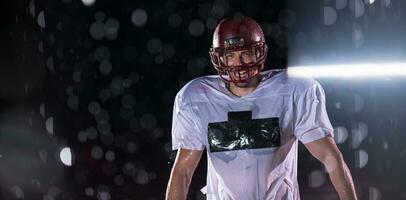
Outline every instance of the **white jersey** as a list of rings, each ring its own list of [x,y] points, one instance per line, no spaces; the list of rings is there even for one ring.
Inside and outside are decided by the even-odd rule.
[[[254,200],[300,200],[297,178],[297,168],[298,140],[305,144],[329,136],[333,136],[333,129],[328,118],[325,106],[325,94],[319,83],[311,79],[289,77],[285,71],[278,71],[265,71],[261,73],[261,82],[253,92],[246,96],[240,97],[233,95],[226,87],[224,82],[216,75],[206,76],[194,79],[184,86],[177,94],[174,105],[172,131],[172,146],[174,150],[181,148],[193,150],[202,150],[207,149],[208,165],[206,196],[208,200]]]

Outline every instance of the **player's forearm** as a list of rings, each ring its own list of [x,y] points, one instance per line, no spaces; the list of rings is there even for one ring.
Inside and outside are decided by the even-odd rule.
[[[329,172],[329,174],[331,181],[335,188],[341,200],[355,200],[357,199],[354,185],[352,177],[350,172],[346,164],[342,159],[341,161],[337,161],[334,165],[334,166],[329,163],[326,167]]]
[[[166,196],[166,200],[185,200],[187,196],[187,194],[191,180],[191,178],[185,173],[173,171],[167,187]]]

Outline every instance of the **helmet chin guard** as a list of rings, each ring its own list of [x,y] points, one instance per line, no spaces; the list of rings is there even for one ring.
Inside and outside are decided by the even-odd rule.
[[[210,57],[214,67],[218,73],[221,79],[227,82],[239,83],[243,83],[258,75],[263,70],[267,54],[267,47],[262,29],[260,27],[253,19],[243,16],[244,17],[232,18],[227,18],[221,21],[216,28],[213,37],[213,45],[209,52]],[[255,55],[256,59],[254,62],[242,64],[234,66],[228,66],[224,61],[223,57],[226,53],[238,51],[241,51],[246,50],[250,51]]]

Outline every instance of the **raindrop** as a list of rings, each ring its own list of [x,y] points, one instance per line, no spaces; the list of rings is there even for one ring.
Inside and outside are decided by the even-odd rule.
[[[335,23],[337,19],[337,14],[335,9],[331,7],[326,6],[326,7],[323,8],[323,21],[324,25],[331,25]]]
[[[114,152],[109,150],[110,151],[107,151],[105,155],[105,159],[110,162],[114,161],[116,156],[115,157],[115,153]]]
[[[375,1],[376,0],[365,0],[365,3],[373,4]]]
[[[49,134],[53,135],[54,132],[52,131],[54,131],[53,126],[53,117],[49,117],[46,121],[46,130],[47,130]]]
[[[93,39],[97,40],[101,40],[104,36],[105,35],[104,24],[102,22],[98,21],[97,21],[93,23],[92,23],[90,27],[90,34]]]
[[[341,144],[345,142],[348,137],[348,131],[345,127],[339,126],[340,127],[335,127],[334,130],[334,138],[337,144]]]
[[[91,154],[94,159],[101,159],[103,156],[103,152],[102,148],[101,148],[98,146],[94,146],[91,150]]]
[[[364,15],[365,10],[365,6],[362,0],[355,0],[350,2],[350,8],[353,12],[355,17],[358,18]]]
[[[31,16],[35,18],[35,4],[34,0],[31,0],[29,4],[29,11],[31,15]]]
[[[123,82],[123,87],[126,88],[131,88],[132,82],[130,79],[125,79]]]
[[[51,197],[55,197],[55,198],[62,193],[61,189],[59,189],[59,188],[55,186],[51,186],[48,191],[48,193]]]
[[[146,11],[142,9],[137,9],[133,11],[131,18],[132,22],[135,26],[140,27],[146,24],[146,23],[148,19],[148,17]]]
[[[341,109],[341,102],[337,102],[334,104],[336,109]]]
[[[110,86],[111,94],[112,92],[113,96],[116,96],[120,95],[124,92],[123,85],[123,79],[120,77],[114,77],[111,82]]]
[[[92,6],[95,2],[95,0],[82,0],[82,3],[86,6]]]
[[[72,86],[68,86],[66,90],[66,94],[69,96],[73,96],[74,94],[74,90]]]
[[[78,96],[74,95],[73,96],[69,96],[67,103],[69,108],[73,110],[77,110],[78,108],[79,101]]]
[[[51,56],[47,58],[46,64],[49,70],[51,71],[55,71],[54,66],[54,64],[53,57]]]
[[[223,15],[224,17],[226,11],[224,7],[219,3],[215,3],[212,8],[211,13],[214,16],[219,19],[219,18],[223,18]]]
[[[95,20],[98,21],[104,21],[106,16],[104,12],[100,11],[99,11],[95,13]]]
[[[149,178],[148,173],[144,170],[140,170],[133,178],[136,183],[141,184],[143,185],[148,183],[149,182]]]
[[[380,190],[375,187],[369,187],[369,200],[381,200],[381,194]]]
[[[174,152],[172,150],[172,146],[170,142],[166,142],[168,143],[165,143],[164,148],[165,152],[170,153]]]
[[[319,170],[315,170],[310,173],[308,177],[309,182],[309,186],[313,188],[317,188],[323,186],[326,180],[325,173]]]
[[[366,151],[364,150],[357,150],[355,153],[355,165],[356,167],[361,169],[361,168],[365,167],[368,161],[368,155]]]
[[[89,196],[93,196],[94,194],[94,189],[89,187],[88,186],[85,190],[85,195]]]
[[[382,143],[383,149],[387,150],[389,145],[388,146],[388,142],[387,141],[383,141],[383,145]]]
[[[107,75],[111,73],[112,69],[112,65],[109,60],[104,60],[100,62],[99,69],[102,74]]]
[[[16,185],[13,185],[11,188],[11,192],[14,196],[15,199],[24,199],[24,193],[22,189],[20,189],[22,188]]]
[[[111,131],[111,126],[109,122],[106,120],[101,120],[103,121],[99,121],[97,126],[97,130],[101,133],[104,134],[109,133],[110,129]]]
[[[100,89],[99,96],[100,98],[103,102],[107,100],[111,97],[111,93],[110,90],[106,89],[102,89],[101,91]]]
[[[355,24],[354,29],[352,33],[352,37],[354,42],[355,47],[358,48],[362,46],[364,42],[364,35],[360,27],[356,25]]]
[[[118,20],[114,18],[109,18],[105,23],[105,32],[110,35],[117,35],[120,27],[120,24]]]
[[[99,191],[97,195],[98,200],[110,200],[111,198],[111,196],[109,192],[105,191]]]
[[[39,152],[39,156],[42,162],[46,163],[48,159],[47,160],[48,156],[48,152],[44,149],[41,149]]]
[[[87,140],[87,136],[88,138],[87,133],[88,132],[83,131],[79,131],[78,136],[78,140],[83,143],[84,142],[88,141]]]
[[[164,134],[164,130],[161,128],[157,128],[153,131],[152,136],[153,139],[158,139],[162,137]]]
[[[38,16],[37,18],[37,22],[38,24],[41,28],[45,28],[46,26],[45,22],[44,11],[41,11]]]
[[[180,26],[182,22],[182,19],[180,15],[176,14],[173,14],[169,16],[168,21],[168,22],[170,26],[175,28],[176,27]]]
[[[133,175],[135,172],[136,171],[134,165],[130,162],[128,162],[124,164],[123,169],[123,173],[128,176],[131,175]]]
[[[130,153],[134,153],[138,150],[138,146],[135,142],[131,141],[130,140],[127,144],[127,151]]]
[[[363,140],[367,137],[368,133],[368,128],[366,124],[362,122],[358,122],[360,123],[354,123],[352,124],[352,128],[351,132],[352,134],[352,146],[354,149],[359,147]]]
[[[203,22],[202,21],[198,19],[195,19],[191,21],[188,27],[188,29],[191,35],[195,36],[196,37],[201,36],[204,32],[205,27]]]
[[[40,105],[40,110],[39,108],[41,116],[44,117],[45,117],[45,107],[44,103]]]
[[[90,103],[88,107],[89,112],[94,115],[98,114],[100,111],[101,110],[100,105],[98,102],[94,101]]]
[[[64,165],[69,166],[73,165],[72,164],[72,156],[71,149],[68,147],[63,148],[60,152],[60,159]]]
[[[260,22],[260,25],[263,31],[264,35],[269,37],[270,36],[272,35],[272,25],[270,23],[266,22],[262,22],[261,24]]]
[[[105,46],[102,46],[98,47],[95,51],[94,55],[96,59],[97,60],[99,61],[108,60],[110,59],[111,53],[109,48]]]
[[[96,129],[97,128],[92,127],[88,127],[90,128],[87,128],[86,133],[87,131],[87,137],[91,140],[97,139],[98,135],[98,133]]]
[[[156,64],[162,64],[164,60],[164,59],[162,55],[157,55],[159,56],[156,56],[154,60]]]

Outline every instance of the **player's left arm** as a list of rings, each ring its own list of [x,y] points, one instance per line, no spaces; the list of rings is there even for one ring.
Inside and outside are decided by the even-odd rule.
[[[309,143],[305,144],[306,147],[314,157],[324,164],[329,174],[331,181],[341,200],[355,200],[357,199],[354,185],[352,177],[348,167],[345,162],[342,155],[335,142],[333,138],[329,136]]]

